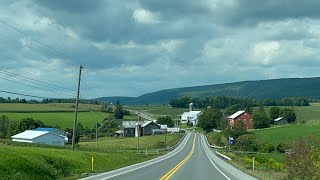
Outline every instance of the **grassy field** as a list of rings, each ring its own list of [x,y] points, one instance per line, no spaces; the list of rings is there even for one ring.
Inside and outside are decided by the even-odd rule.
[[[39,104],[30,104],[10,103],[0,103],[0,112],[66,112],[74,112],[75,108],[74,107],[75,104],[71,103],[59,103]],[[101,105],[95,105],[89,104],[87,105],[79,104],[79,111],[89,111],[88,107],[93,110],[100,110]]]
[[[162,135],[147,136],[139,137],[139,145],[140,149],[145,150],[147,147],[149,150],[153,149],[164,148],[159,146],[161,145],[165,145],[159,143],[164,142],[166,138],[167,146],[172,146],[176,144],[181,138],[184,134],[166,134],[168,135],[160,134]],[[99,139],[98,144],[99,149],[103,149],[116,150],[128,149],[131,150],[136,149],[137,145],[137,138],[135,137],[121,138],[105,137]],[[83,148],[95,148],[96,146],[96,142],[81,142],[80,145]]]
[[[300,122],[304,120],[305,120],[307,124],[316,124],[320,125],[320,103],[311,103],[310,106],[305,106],[293,107],[295,111],[297,117],[297,121]],[[268,113],[271,107],[265,107],[265,109],[267,112]],[[281,108],[285,108],[283,107],[278,107]],[[290,108],[292,107],[287,107]]]
[[[128,152],[124,153],[100,153],[94,152],[74,151],[62,149],[31,147],[24,147],[14,146],[0,145],[0,169],[1,179],[59,179],[67,177],[67,179],[76,179],[80,177],[82,173],[87,173],[91,171],[91,157],[95,157],[95,172],[99,172],[108,171],[147,160],[156,156],[150,155],[147,157]]]
[[[300,138],[298,137],[303,137],[307,136],[312,135],[319,137],[320,137],[320,125],[313,125],[305,124],[307,125],[298,124],[296,125],[290,125],[272,128],[267,129],[255,130],[251,131],[255,134],[258,141],[270,143],[274,145],[278,145],[280,143],[289,143],[295,139]]]
[[[4,115],[8,116],[9,120],[12,121],[19,121],[24,118],[34,118],[35,120],[39,120],[43,122],[47,125],[49,125],[53,126],[57,125],[64,129],[65,128],[72,128],[74,119],[74,113],[72,112],[46,112],[26,113],[25,113],[3,112],[0,112],[0,115]],[[78,115],[78,122],[82,124],[86,127],[91,128],[98,122],[101,123],[101,122],[103,118],[100,116],[94,113],[90,112],[79,112]],[[108,117],[108,113],[100,113],[102,116],[102,114]]]

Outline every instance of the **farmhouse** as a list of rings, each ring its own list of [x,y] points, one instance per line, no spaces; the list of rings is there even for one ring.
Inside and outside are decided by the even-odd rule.
[[[136,122],[138,121],[122,121],[121,130],[123,130],[124,134],[124,137],[137,137],[138,135],[138,133],[140,133],[139,136],[153,135],[155,131],[159,130],[160,129],[160,125],[152,121],[142,121]]]
[[[282,117],[280,117],[276,119],[274,121],[275,126],[276,125],[281,125],[288,124],[288,121]]]
[[[60,146],[64,146],[67,139],[67,137],[49,132],[50,131],[43,131],[31,130],[27,130],[23,132],[18,134],[11,137],[13,142],[19,142],[34,143],[43,144]]]
[[[189,106],[189,112],[185,112],[181,115],[179,117],[180,122],[183,123],[187,123],[188,121],[192,123],[194,125],[196,125],[198,121],[198,117],[203,113],[200,111],[194,111],[193,108],[193,103],[190,103]]]
[[[234,124],[235,124],[239,121],[241,121],[245,123],[247,129],[252,129],[253,127],[253,120],[251,114],[244,111],[237,111],[237,112],[230,116],[228,118],[230,126],[234,126]]]

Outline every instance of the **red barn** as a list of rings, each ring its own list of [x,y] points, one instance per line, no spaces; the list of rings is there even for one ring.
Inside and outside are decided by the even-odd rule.
[[[245,123],[247,129],[252,129],[253,127],[253,120],[251,114],[244,111],[239,111],[230,116],[228,118],[230,126],[235,126],[233,125],[239,121],[241,121]]]

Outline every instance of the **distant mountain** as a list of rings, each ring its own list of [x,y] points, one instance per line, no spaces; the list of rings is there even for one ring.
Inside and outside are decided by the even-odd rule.
[[[118,99],[123,104],[131,105],[138,104],[168,104],[171,98],[177,98],[185,96],[202,98],[210,96],[227,96],[231,97],[252,98],[259,99],[266,98],[279,99],[287,97],[306,97],[311,98],[320,99],[320,78],[319,77],[315,78],[300,78],[278,79],[267,80],[253,81],[247,81],[231,83],[199,86],[169,89],[145,94],[138,97],[105,97],[96,99],[102,101],[115,103]]]

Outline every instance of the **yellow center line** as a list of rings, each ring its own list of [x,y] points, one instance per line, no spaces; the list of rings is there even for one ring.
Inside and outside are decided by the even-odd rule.
[[[160,180],[167,180],[171,178],[180,168],[185,162],[189,160],[192,155],[194,151],[195,146],[196,134],[194,137],[192,149],[188,156],[183,160],[179,163],[172,169],[166,174],[162,177],[161,176]]]

